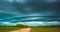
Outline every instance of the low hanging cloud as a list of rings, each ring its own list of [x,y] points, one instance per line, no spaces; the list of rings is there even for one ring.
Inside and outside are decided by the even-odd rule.
[[[19,22],[15,23],[7,22],[1,22],[4,24],[8,26],[14,26],[18,24],[22,24],[30,26],[43,26],[54,25],[59,25],[60,23],[60,22],[56,21],[51,21],[53,22]]]
[[[56,20],[56,19],[59,20],[60,18],[59,17],[46,17],[46,18],[45,17],[37,17],[37,16],[55,16],[55,15],[58,15],[59,16],[60,13],[58,12],[58,9],[57,9],[59,5],[56,5],[56,4],[59,4],[60,2],[57,2],[58,0],[47,0],[46,4],[45,1],[42,1],[42,0],[34,0],[32,1],[32,0],[0,0],[0,14],[2,14],[2,15],[0,15],[0,22],[1,24],[8,25],[8,26],[13,26],[18,24],[25,24],[25,25],[30,25],[30,26],[43,26],[43,25],[59,25],[60,23],[59,21],[50,21],[49,23],[48,21],[37,21],[35,22],[35,20],[37,20],[37,19],[40,20],[40,19],[43,19],[46,20],[47,19],[50,20],[51,19],[51,20]],[[25,20],[33,20],[33,21],[26,22]],[[25,22],[21,22],[21,20],[25,21]],[[6,14],[9,14],[9,18],[8,15],[6,15]],[[1,16],[4,16],[1,18]],[[33,17],[30,17],[30,16],[33,16]],[[12,17],[11,15],[13,15]],[[17,19],[19,19],[18,21]],[[13,23],[14,21],[15,23]],[[48,4],[47,4],[48,1]],[[29,16],[27,17],[27,16]],[[53,4],[54,3],[54,4]],[[48,10],[48,11],[47,10]],[[60,11],[60,10],[59,11]],[[55,11],[56,11],[56,12]],[[57,12],[58,12],[58,13]],[[4,14],[5,14],[5,15]],[[11,17],[10,16],[11,16]],[[35,16],[36,16],[36,17]],[[22,17],[22,18],[21,18]],[[24,18],[23,17],[24,17]],[[21,19],[20,19],[21,18]],[[16,21],[16,22],[15,21]]]

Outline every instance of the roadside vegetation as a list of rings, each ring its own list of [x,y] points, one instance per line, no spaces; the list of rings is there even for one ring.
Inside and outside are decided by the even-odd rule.
[[[0,32],[7,32],[20,29],[27,28],[31,28],[31,32],[60,32],[60,26],[30,26],[19,24],[15,26],[0,26]]]

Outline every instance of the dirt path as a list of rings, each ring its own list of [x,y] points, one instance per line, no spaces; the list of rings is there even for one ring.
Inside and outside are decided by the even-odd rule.
[[[12,31],[9,32],[30,32],[31,28],[25,28],[23,29]]]

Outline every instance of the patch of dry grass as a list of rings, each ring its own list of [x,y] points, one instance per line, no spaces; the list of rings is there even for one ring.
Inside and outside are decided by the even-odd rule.
[[[60,32],[60,27],[34,27],[36,28],[32,28],[31,32]]]

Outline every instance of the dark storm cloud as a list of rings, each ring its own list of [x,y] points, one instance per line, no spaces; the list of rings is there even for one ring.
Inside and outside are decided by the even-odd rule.
[[[58,12],[57,10],[58,10],[58,8],[59,6],[58,5],[59,5],[58,3],[59,3],[58,1],[54,2],[54,0],[53,1],[51,0],[49,4],[47,0],[46,1],[43,1],[43,0],[16,0],[16,1],[9,0],[9,1],[6,0],[5,2],[2,3],[0,3],[4,5],[5,8],[9,9],[10,11],[8,11],[13,13],[19,14],[20,13],[20,14],[31,14],[31,13],[40,13],[41,14],[42,13],[42,14],[52,13],[52,14],[57,14],[56,12]],[[0,0],[2,2],[2,0]],[[10,3],[9,1],[11,1]],[[19,3],[18,1],[20,1]],[[21,3],[21,2],[23,2]],[[25,2],[24,2],[25,1]],[[51,2],[52,2],[52,3]],[[7,7],[6,7],[7,6]],[[56,11],[56,12],[55,12]]]
[[[0,0],[0,22],[12,22],[12,23],[17,23],[17,22],[27,22],[28,21],[30,22],[30,21],[37,21],[37,22],[40,21],[41,22],[41,20],[54,20],[57,21],[57,20],[60,20],[60,1],[57,0],[46,0],[46,1],[45,0]],[[48,22],[48,21],[42,21],[42,22]],[[58,17],[55,17],[55,16],[58,16]],[[42,16],[42,17],[41,17]],[[54,16],[54,17],[53,16]],[[51,22],[51,21],[50,22]],[[59,21],[58,21],[59,22]],[[2,24],[1,25],[2,25]]]

